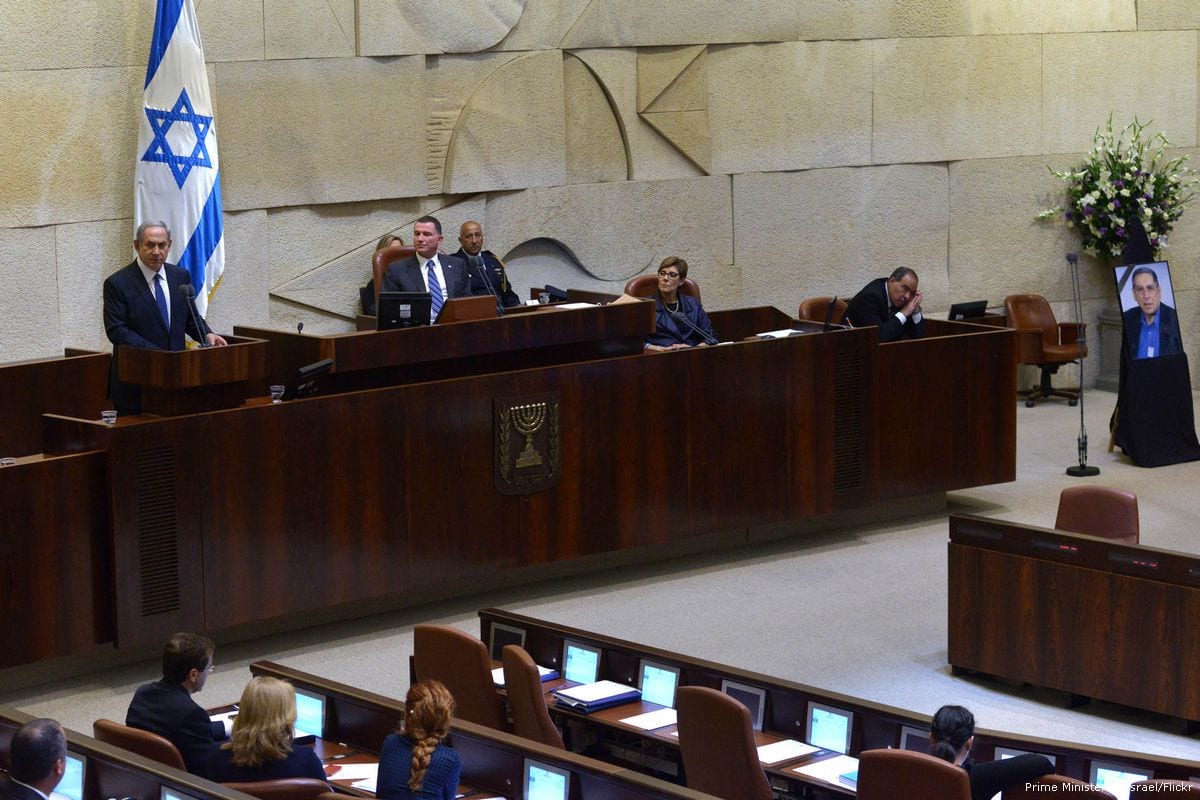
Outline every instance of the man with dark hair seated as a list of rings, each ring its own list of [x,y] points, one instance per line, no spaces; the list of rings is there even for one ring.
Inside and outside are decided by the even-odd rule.
[[[889,277],[874,279],[849,302],[845,319],[854,327],[879,326],[879,342],[895,341],[905,337],[920,338],[925,334],[925,324],[921,309],[922,296],[918,289],[918,276],[911,268],[899,267]]]
[[[60,782],[65,772],[67,749],[65,733],[60,724],[52,719],[36,719],[24,724],[14,733],[10,746],[10,774],[0,785],[0,797],[4,800],[45,800]]]
[[[189,772],[208,777],[208,760],[216,742],[227,738],[228,733],[223,723],[211,721],[203,709],[190,696],[203,689],[208,675],[212,670],[213,642],[205,636],[189,633],[177,633],[172,636],[163,651],[163,676],[161,680],[143,685],[137,689],[127,712],[126,725],[155,733],[170,740],[180,752]]]

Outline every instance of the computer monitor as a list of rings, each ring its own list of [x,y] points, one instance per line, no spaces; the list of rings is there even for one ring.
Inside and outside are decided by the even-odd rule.
[[[1153,772],[1137,771],[1131,766],[1108,762],[1092,761],[1090,767],[1089,782],[1104,790],[1109,792],[1121,800],[1129,800],[1131,783],[1152,779]]]
[[[198,798],[186,793],[180,791],[166,785],[160,786],[160,796],[159,800],[198,800]]]
[[[50,795],[51,800],[83,800],[86,775],[86,761],[84,757],[68,751],[65,761],[65,769],[63,777],[57,786]]]
[[[602,651],[598,648],[567,639],[564,643],[564,648],[562,677],[568,681],[581,684],[594,683],[599,673],[599,664]]]
[[[386,330],[431,325],[432,300],[429,292],[380,292],[377,312],[377,330]]]
[[[766,697],[766,690],[727,679],[723,679],[721,686],[722,692],[742,703],[750,711],[753,729],[757,731],[762,730],[765,715]]]
[[[932,749],[929,740],[930,730],[905,725],[901,727],[898,745],[899,749],[930,754]]]
[[[808,707],[806,730],[806,741],[815,746],[845,754],[849,753],[853,722],[853,712],[810,701]]]
[[[1057,763],[1056,757],[1048,754],[1005,747],[995,747],[993,760],[1003,760],[1024,755],[1040,755],[1046,758],[1053,764]]]
[[[322,695],[316,694],[305,690],[295,689],[296,696],[297,716],[294,728],[296,736],[310,735],[320,737],[324,735],[325,710],[326,698]]]
[[[674,707],[676,688],[678,684],[680,669],[655,662],[643,658],[640,663],[639,678],[639,688],[643,694],[641,700],[670,708]]]
[[[523,800],[569,800],[570,771],[529,759],[525,759],[524,766],[524,783]]]
[[[490,627],[489,640],[489,650],[492,660],[501,661],[503,648],[508,645],[516,645],[523,648],[525,643],[526,633],[524,629],[493,622]]]
[[[980,300],[963,303],[952,304],[948,315],[948,319],[954,321],[958,321],[983,317],[986,312],[987,300]]]

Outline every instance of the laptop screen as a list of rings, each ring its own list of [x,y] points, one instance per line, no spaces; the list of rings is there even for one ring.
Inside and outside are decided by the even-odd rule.
[[[501,661],[503,648],[508,645],[513,645],[524,647],[526,632],[521,629],[497,623],[492,623],[490,629],[490,643],[489,650],[493,661]]]
[[[737,700],[745,706],[750,712],[753,730],[762,731],[765,714],[766,694],[764,689],[739,683],[723,678],[721,688],[723,693]]]

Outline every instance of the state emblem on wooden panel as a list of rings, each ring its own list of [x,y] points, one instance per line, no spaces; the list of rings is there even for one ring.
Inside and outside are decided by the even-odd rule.
[[[495,442],[494,465],[495,486],[500,493],[509,495],[528,494],[546,490],[556,485],[560,476],[561,446],[560,398],[557,392],[494,399],[496,437]]]

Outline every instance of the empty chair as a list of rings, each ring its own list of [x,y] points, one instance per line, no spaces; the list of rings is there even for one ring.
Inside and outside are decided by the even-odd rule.
[[[1005,297],[1008,326],[1018,331],[1018,363],[1040,367],[1040,383],[1027,395],[1026,406],[1033,407],[1037,400],[1055,396],[1067,398],[1071,406],[1078,402],[1078,389],[1056,389],[1051,386],[1051,376],[1062,365],[1074,362],[1086,354],[1086,346],[1078,343],[1086,327],[1085,323],[1058,323],[1048,302],[1040,295],[1022,294]]]
[[[849,304],[844,299],[827,296],[807,298],[800,303],[798,310],[798,318],[802,320],[825,323],[831,302],[833,306],[833,313],[829,317],[829,323],[834,324],[839,324],[843,322]]]
[[[127,726],[117,722],[101,718],[93,723],[93,733],[95,738],[101,741],[121,748],[171,767],[186,771],[186,767],[180,752],[171,741],[155,733]]]
[[[506,692],[513,721],[513,732],[518,736],[536,741],[549,746],[566,749],[560,733],[549,716],[539,672],[536,664],[524,649],[516,645],[507,645],[501,650]]]
[[[1002,794],[1002,800],[1036,800],[1040,798],[1069,796],[1091,798],[1095,800],[1116,800],[1114,795],[1084,781],[1059,775],[1046,775],[1028,784],[1008,788]]]
[[[772,791],[758,758],[752,723],[748,709],[736,700],[718,691],[702,687],[680,687],[677,692],[677,703],[679,742],[688,788],[729,800],[772,800]]]
[[[623,290],[625,294],[635,297],[649,298],[653,297],[658,288],[658,275],[642,275],[630,279],[626,284]],[[678,293],[690,296],[700,300],[701,296],[698,284],[692,278],[683,278],[678,288]]]
[[[287,778],[265,781],[221,784],[230,788],[263,800],[316,800],[323,794],[330,792],[330,786],[324,781],[312,778]]]
[[[860,755],[857,788],[857,800],[971,800],[970,782],[966,771],[950,762],[919,752],[888,749],[863,751]]]
[[[1136,796],[1144,798],[1159,798],[1159,800],[1193,800],[1200,797],[1200,784],[1179,780],[1154,779],[1156,780],[1139,781],[1131,784],[1131,797]]]
[[[500,697],[493,683],[491,672],[491,662],[486,646],[478,639],[449,626],[433,625],[417,625],[414,629],[414,655],[415,669],[418,680],[437,680],[448,688],[456,703],[455,717],[503,731],[509,731]]]
[[[1129,544],[1139,544],[1139,515],[1136,495],[1125,491],[1099,486],[1078,486],[1064,489],[1061,493],[1054,527],[1059,530],[1101,537]]]

